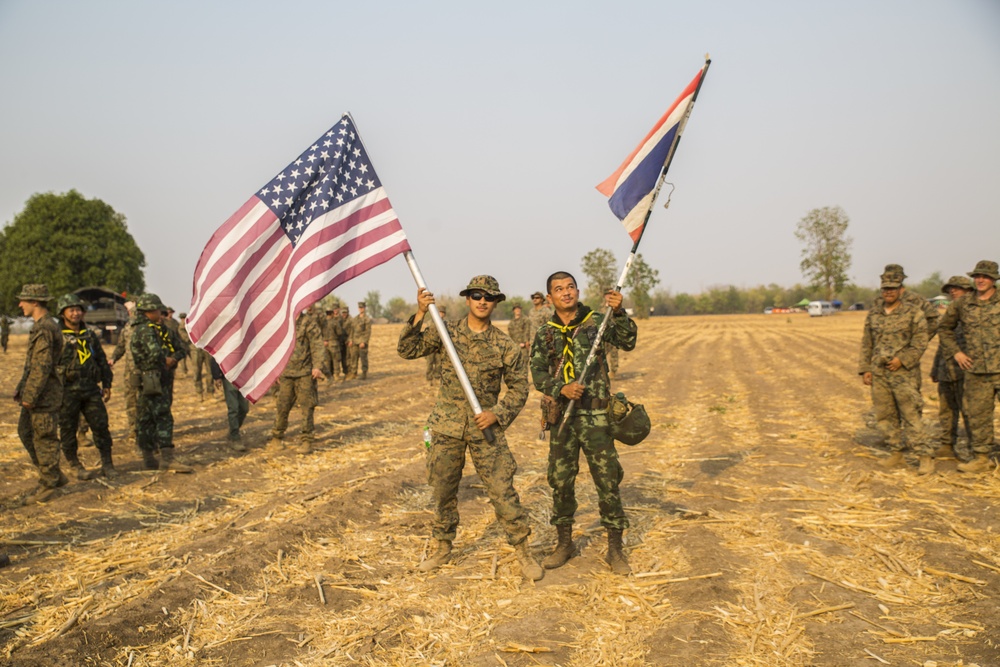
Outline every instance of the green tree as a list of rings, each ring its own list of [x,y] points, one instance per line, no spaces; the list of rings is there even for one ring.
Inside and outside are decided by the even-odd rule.
[[[617,262],[612,252],[598,247],[584,256],[581,261],[581,269],[589,280],[582,299],[586,304],[593,308],[603,305],[603,293],[605,289],[615,287],[617,278]]]
[[[375,290],[371,290],[367,294],[364,300],[368,316],[372,318],[379,318],[383,316],[380,291]]]
[[[946,280],[942,276],[940,271],[935,271],[921,282],[911,287],[913,291],[926,298],[932,298],[941,294],[941,288]]]
[[[397,296],[391,298],[387,303],[383,314],[393,323],[398,323],[406,321],[412,314],[416,312],[416,305],[409,304],[401,297]]]
[[[630,289],[629,294],[635,316],[640,319],[647,319],[650,315],[650,308],[653,302],[651,292],[660,282],[658,275],[658,270],[654,269],[647,264],[640,253],[634,259],[626,279],[627,285]],[[614,286],[613,282],[608,286]]]
[[[126,218],[100,199],[87,199],[74,189],[64,194],[38,193],[31,196],[23,209],[0,233],[0,309],[13,310],[21,286],[26,283],[46,283],[51,294],[58,296],[83,286],[94,285],[105,286],[117,292],[140,293],[145,290],[144,274],[145,258],[126,227]]]
[[[849,219],[845,211],[838,206],[813,209],[798,223],[795,233],[796,238],[804,244],[800,266],[803,274],[814,288],[823,290],[826,300],[831,300],[848,282],[847,272],[851,263],[850,251],[852,239],[846,235]]]

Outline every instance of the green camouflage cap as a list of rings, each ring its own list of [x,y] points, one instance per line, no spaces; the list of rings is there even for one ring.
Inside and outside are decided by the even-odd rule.
[[[31,301],[45,303],[52,299],[45,284],[25,284],[22,289],[21,293],[17,296],[18,300]]]
[[[886,276],[888,275],[883,274],[880,285],[880,289],[891,288],[899,288],[902,284],[902,280],[893,275]]]
[[[64,310],[73,306],[84,307],[82,300],[75,294],[70,293],[63,296],[57,301],[56,308],[57,314],[61,315]]]
[[[998,263],[993,261],[985,260],[980,260],[977,264],[974,270],[968,273],[969,277],[974,277],[977,275],[984,275],[993,279],[994,280],[1000,280],[1000,270],[998,270]]]
[[[136,309],[143,312],[154,311],[163,311],[165,308],[157,294],[147,293],[138,297],[136,304]]]
[[[891,278],[896,279],[900,282],[907,278],[907,277],[902,266],[897,264],[887,264],[881,277],[883,279],[887,279]]]
[[[941,292],[947,294],[950,287],[956,287],[971,291],[975,289],[971,280],[964,276],[955,275],[951,277],[942,287]]]
[[[467,296],[469,292],[476,290],[482,291],[492,296],[500,296],[499,302],[505,300],[505,296],[500,290],[498,282],[494,277],[487,275],[478,275],[471,279],[466,288],[459,293],[460,296]]]

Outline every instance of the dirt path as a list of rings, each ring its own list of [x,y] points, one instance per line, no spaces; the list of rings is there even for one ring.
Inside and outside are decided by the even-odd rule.
[[[118,445],[120,483],[73,482],[58,499],[39,507],[19,507],[16,500],[33,486],[33,472],[16,437],[16,405],[0,403],[0,550],[10,553],[14,564],[0,571],[0,663],[14,665],[675,665],[971,665],[999,665],[1000,528],[996,513],[1000,477],[959,475],[947,459],[932,479],[917,479],[915,468],[887,473],[874,466],[878,452],[852,442],[869,401],[854,371],[863,313],[826,318],[767,316],[664,318],[640,323],[639,349],[623,358],[618,387],[648,408],[655,426],[649,439],[636,448],[620,448],[626,475],[622,493],[632,524],[627,540],[635,577],[617,578],[607,572],[593,486],[585,472],[578,483],[580,507],[574,532],[581,554],[537,584],[523,582],[471,464],[460,488],[461,523],[454,562],[431,576],[412,570],[427,547],[430,514],[421,432],[434,398],[423,380],[424,363],[399,360],[394,351],[398,327],[375,327],[370,380],[321,386],[316,453],[266,455],[263,448],[273,415],[270,398],[253,408],[245,429],[249,452],[234,455],[225,446],[225,407],[220,401],[198,402],[189,378],[178,377],[175,406],[178,453],[198,470],[193,476],[140,472],[136,453]],[[520,467],[515,484],[533,520],[533,546],[540,555],[553,546],[545,442],[536,442],[536,393],[507,435]],[[24,337],[14,337],[9,354],[0,358],[0,385],[12,389],[23,361]],[[125,427],[122,403],[111,402],[113,435]],[[928,418],[936,412],[933,384],[925,378]],[[97,452],[86,448],[83,458],[94,465]]]

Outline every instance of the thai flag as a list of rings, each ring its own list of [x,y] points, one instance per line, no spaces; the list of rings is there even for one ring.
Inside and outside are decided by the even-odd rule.
[[[635,242],[641,237],[647,213],[651,205],[657,179],[670,158],[707,68],[707,63],[638,146],[625,160],[617,170],[596,188],[609,199],[609,206]]]

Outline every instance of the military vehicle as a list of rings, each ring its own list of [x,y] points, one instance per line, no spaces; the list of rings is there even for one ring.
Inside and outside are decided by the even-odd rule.
[[[98,331],[103,343],[112,345],[117,343],[118,336],[124,324],[128,321],[129,315],[125,307],[126,297],[107,288],[98,286],[81,287],[73,292],[86,303],[85,316],[85,324],[90,328]]]

